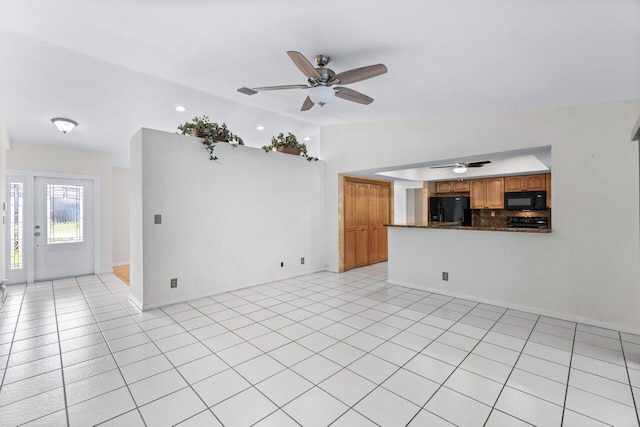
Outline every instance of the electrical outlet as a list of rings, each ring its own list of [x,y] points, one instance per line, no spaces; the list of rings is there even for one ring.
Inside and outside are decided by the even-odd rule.
[[[162,222],[162,218],[160,214],[155,214],[154,217],[154,224],[161,224]]]
[[[448,281],[449,277],[449,273],[447,272],[442,272],[442,280],[444,281]]]
[[[305,264],[305,259],[306,258],[302,257],[300,262],[302,265]]]
[[[284,262],[281,262],[280,265],[282,268],[284,266]]]
[[[170,281],[170,287],[172,288],[176,288],[178,284],[178,279],[176,278],[172,278]]]

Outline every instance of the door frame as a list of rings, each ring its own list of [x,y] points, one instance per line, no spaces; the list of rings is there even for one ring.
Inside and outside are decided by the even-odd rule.
[[[347,174],[338,174],[338,253],[338,272],[341,273],[345,271],[345,255],[345,199],[344,188],[347,180],[356,182],[389,186],[389,207],[390,223],[394,223],[394,181],[377,180],[355,176]]]
[[[101,207],[102,190],[101,180],[101,176],[84,174],[62,173],[43,171],[24,170],[8,169],[5,173],[7,189],[10,183],[9,177],[16,177],[24,178],[25,182],[24,205],[24,262],[26,273],[26,283],[33,283],[35,275],[35,267],[34,263],[35,249],[33,235],[35,215],[34,216],[35,200],[35,177],[86,180],[93,181],[93,208],[94,212],[93,216],[94,226],[94,274],[99,274],[101,271],[101,246],[102,242]],[[5,243],[8,249],[11,243],[8,235]],[[9,264],[7,261],[6,265],[7,273],[9,270]],[[6,221],[5,227],[9,227],[9,221]],[[8,250],[7,257],[10,252]]]

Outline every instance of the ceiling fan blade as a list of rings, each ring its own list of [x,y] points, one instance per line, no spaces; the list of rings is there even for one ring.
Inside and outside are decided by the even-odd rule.
[[[315,105],[313,101],[311,100],[309,96],[307,96],[302,105],[301,110],[301,111],[305,111],[309,110]]]
[[[348,88],[342,87],[338,87],[334,89],[336,90],[335,96],[350,101],[366,105],[371,104],[374,100],[374,99],[357,91]]]
[[[452,168],[457,166],[455,165],[444,165],[440,166],[433,166],[429,167],[432,169],[441,168]]]
[[[306,77],[320,80],[321,78],[320,74],[316,69],[300,52],[294,51],[288,51],[287,54],[298,68]]]
[[[253,91],[258,92],[276,90],[297,89],[305,89],[310,87],[306,85],[294,84],[296,85],[286,85],[274,86],[262,87],[252,88]]]
[[[487,164],[491,163],[491,161],[479,161],[477,162],[470,162],[465,164],[467,168],[468,167],[481,167]]]
[[[353,83],[378,76],[387,72],[387,67],[382,64],[378,64],[350,70],[337,74],[335,78],[336,80],[339,79],[339,84],[348,84]]]

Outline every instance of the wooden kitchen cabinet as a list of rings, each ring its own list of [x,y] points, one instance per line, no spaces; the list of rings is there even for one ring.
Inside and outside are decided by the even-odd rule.
[[[460,193],[469,192],[470,188],[469,181],[468,180],[464,181],[446,181],[436,182],[435,193]]]
[[[470,181],[470,203],[472,209],[504,209],[504,177],[495,177],[493,178],[489,178]]]
[[[550,174],[545,174],[545,178],[546,198],[546,202],[547,208],[551,208],[551,199],[552,201],[551,192],[551,174],[549,173]]]
[[[536,174],[534,175],[529,175],[509,176],[504,178],[504,192],[529,191],[541,191],[545,190],[546,184],[545,174]]]

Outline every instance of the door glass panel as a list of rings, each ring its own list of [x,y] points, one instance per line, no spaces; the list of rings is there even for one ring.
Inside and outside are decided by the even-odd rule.
[[[65,185],[47,184],[47,244],[76,243],[84,242],[83,235],[83,186],[79,185]]]
[[[10,182],[10,190],[9,213],[11,246],[9,255],[10,259],[9,265],[11,270],[18,270],[24,268],[23,260],[24,246],[24,194],[24,183],[20,182]]]

